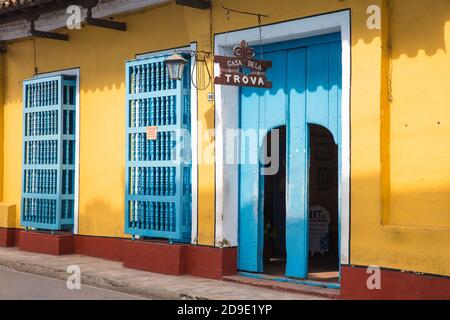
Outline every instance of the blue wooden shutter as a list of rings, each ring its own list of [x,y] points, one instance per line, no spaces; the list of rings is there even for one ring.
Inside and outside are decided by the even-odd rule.
[[[21,214],[21,223],[23,227],[55,231],[68,229],[73,226],[74,216],[75,147],[76,81],[74,77],[62,75],[24,81],[23,146],[23,160]]]
[[[190,115],[190,74],[188,65],[182,81],[173,81],[169,79],[164,61],[166,57],[155,57],[150,59],[130,61],[126,65],[126,86],[127,90],[126,105],[126,166],[125,233],[150,238],[161,238],[178,241],[190,241],[191,235],[191,165],[190,161],[191,153],[189,136],[191,124]],[[147,140],[147,127],[157,127],[157,140]]]

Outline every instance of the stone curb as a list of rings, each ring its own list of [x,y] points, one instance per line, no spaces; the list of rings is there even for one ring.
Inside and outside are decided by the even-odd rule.
[[[143,286],[132,284],[126,281],[119,281],[105,277],[101,277],[84,272],[81,276],[81,280],[82,284],[137,296],[155,300],[210,300],[209,298],[201,296],[194,296],[188,293],[156,287]],[[66,281],[68,276],[65,270],[19,261],[10,260],[0,257],[0,268],[4,270],[9,270],[37,275]]]

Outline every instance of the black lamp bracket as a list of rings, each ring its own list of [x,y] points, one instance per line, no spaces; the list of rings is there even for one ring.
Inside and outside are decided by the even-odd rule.
[[[198,90],[205,90],[208,88],[212,81],[212,76],[206,60],[211,58],[212,54],[212,53],[207,51],[183,50],[178,50],[180,51],[175,50],[175,53],[182,54],[189,54],[194,58],[194,67],[192,68],[191,77],[191,81],[193,86]],[[205,68],[207,73],[208,81],[206,84],[202,85],[201,86],[194,82],[194,78],[198,78],[193,76],[196,69],[195,66],[199,63],[205,64]]]

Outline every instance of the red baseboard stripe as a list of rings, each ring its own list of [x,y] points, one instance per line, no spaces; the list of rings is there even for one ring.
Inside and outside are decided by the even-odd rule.
[[[404,272],[393,270],[387,270],[381,269],[381,289],[368,290],[367,281],[370,276],[367,272],[365,267],[342,266],[341,281],[341,294],[344,299],[383,300],[403,300],[416,299],[427,300],[429,299],[450,300],[450,278],[428,275],[422,275],[409,272]]]
[[[171,245],[164,243],[141,241],[126,241],[124,248],[124,266],[132,268],[152,272],[173,275],[180,275],[187,274],[200,277],[214,279],[220,279],[224,276],[237,274],[236,263],[236,248],[229,248],[225,249],[186,245]]]
[[[62,255],[71,254],[74,252],[73,245],[73,235],[68,233],[61,233],[55,234],[34,232],[21,230],[19,238],[19,249],[25,251],[53,255]]]
[[[14,247],[16,244],[15,240],[16,238],[16,229],[10,228],[0,228],[0,247]]]
[[[123,261],[126,267],[158,273],[176,275],[187,274],[205,278],[216,279],[237,274],[237,248],[227,248],[223,249],[210,247],[194,246],[186,244],[170,245],[164,242],[142,241],[131,241],[127,239],[63,234],[54,235],[42,233],[26,232],[24,230],[0,228],[0,246],[19,246],[20,250],[57,255],[73,253],[117,261]],[[450,299],[450,278],[390,270],[381,269],[381,290],[369,290],[367,286],[367,280],[370,275],[366,273],[366,267],[341,266],[341,297],[345,299]]]
[[[164,242],[144,241],[131,241],[127,239],[63,234],[53,235],[46,233],[26,232],[22,230],[14,229],[8,231],[0,230],[0,242],[3,235],[8,235],[8,246],[19,246],[20,250],[55,255],[70,254],[72,253],[116,261],[123,261],[126,267],[152,272],[173,275],[181,275],[185,274],[212,279],[220,279],[224,276],[236,275],[237,271],[237,248],[231,248],[224,249],[198,246],[186,244],[170,245]]]
[[[117,261],[123,261],[123,256],[125,239],[117,238],[74,235],[74,252],[77,254],[100,258],[108,260]]]

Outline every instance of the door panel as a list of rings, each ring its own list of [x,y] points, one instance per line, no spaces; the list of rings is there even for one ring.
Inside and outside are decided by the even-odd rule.
[[[239,226],[238,269],[253,272],[262,272],[262,260],[260,256],[260,230],[262,221],[259,216],[259,179],[258,146],[259,114],[260,89],[248,88],[243,88],[241,102],[241,123],[240,166],[239,174],[240,186],[240,192],[239,201],[240,205],[239,220]]]
[[[263,212],[264,177],[260,175],[261,166],[259,160],[259,156],[268,130],[286,124],[286,104],[287,106],[285,73],[286,67],[286,52],[281,51],[263,55],[265,59],[274,61],[274,67],[269,71],[268,76],[274,83],[272,90],[266,90],[251,88],[242,88],[241,101],[241,144],[240,157],[241,161],[240,170],[240,194],[239,235],[238,266],[240,270],[255,272],[263,272],[263,243],[264,239]]]
[[[338,117],[340,108],[341,72],[341,47],[340,43],[335,42],[326,44],[310,46],[307,50],[307,85],[306,98],[308,102],[307,107],[307,123],[320,125],[328,129],[333,135],[337,143],[340,139],[339,132],[339,127],[340,119]]]
[[[289,67],[287,71],[289,102],[288,141],[287,171],[286,232],[286,250],[287,254],[286,275],[293,277],[303,278],[307,276],[308,234],[308,219],[307,210],[308,188],[307,183],[308,179],[307,160],[308,143],[307,139],[306,110],[306,49],[291,50],[288,53],[288,63]]]

